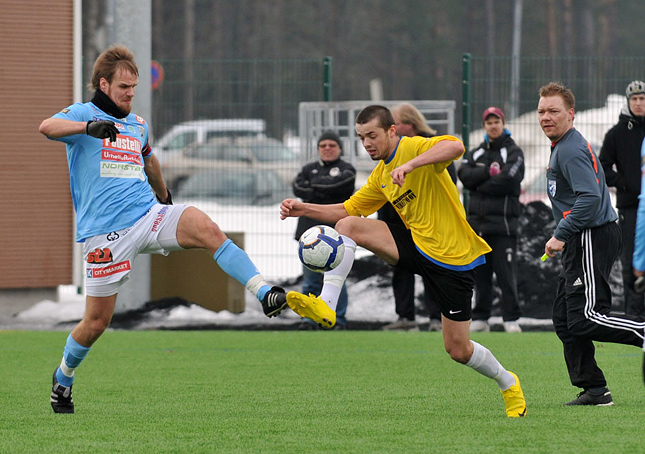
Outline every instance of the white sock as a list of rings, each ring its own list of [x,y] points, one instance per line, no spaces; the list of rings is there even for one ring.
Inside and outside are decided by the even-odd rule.
[[[68,367],[65,361],[64,356],[63,358],[60,365],[60,369],[62,373],[66,376],[70,378],[72,378],[74,375],[75,368],[72,368]]]
[[[515,384],[515,379],[499,362],[488,349],[474,341],[471,341],[474,348],[472,356],[466,365],[472,368],[476,371],[485,376],[495,380],[501,390],[506,390]]]
[[[320,297],[332,310],[336,310],[338,300],[344,283],[353,265],[356,247],[356,243],[350,238],[342,234],[341,236],[345,245],[345,250],[343,259],[339,265],[332,270],[325,273],[323,279],[323,285]]]

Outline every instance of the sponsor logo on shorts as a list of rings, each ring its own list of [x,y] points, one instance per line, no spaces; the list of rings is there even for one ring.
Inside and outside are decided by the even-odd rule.
[[[158,229],[160,225],[163,220],[168,209],[168,206],[164,206],[164,207],[160,209],[154,222],[151,229],[152,232],[157,232]]]
[[[107,234],[106,239],[109,241],[115,241],[119,239],[120,237],[119,233],[117,232],[111,232]]]
[[[96,268],[86,268],[86,274],[87,278],[100,278],[107,277],[114,274],[131,270],[130,260],[118,263],[106,267]]]
[[[109,263],[113,261],[113,257],[110,248],[98,248],[93,251],[89,253],[86,259],[87,263]]]

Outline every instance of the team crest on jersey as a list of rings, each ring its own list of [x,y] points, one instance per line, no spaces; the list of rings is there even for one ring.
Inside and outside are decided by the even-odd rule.
[[[556,191],[556,181],[554,180],[548,180],[548,188],[549,194],[553,197],[555,197]]]

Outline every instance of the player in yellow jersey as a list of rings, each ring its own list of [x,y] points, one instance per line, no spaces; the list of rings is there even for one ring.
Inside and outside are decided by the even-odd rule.
[[[503,395],[508,418],[526,416],[526,405],[518,377],[504,368],[487,348],[470,340],[469,328],[474,280],[474,268],[484,262],[484,257],[491,249],[469,226],[457,190],[446,169],[451,162],[460,158],[465,150],[462,142],[453,136],[421,137],[398,137],[392,114],[385,106],[371,105],[362,110],[356,118],[356,131],[365,149],[372,159],[379,162],[364,186],[343,203],[322,206],[288,198],[281,203],[280,218],[306,216],[327,223],[333,223],[345,242],[345,255],[339,266],[324,274],[324,285],[320,296],[288,292],[287,301],[292,310],[330,329],[336,320],[334,311],[340,290],[353,264],[355,247],[361,245],[394,266],[402,267],[427,278],[432,294],[441,310],[444,346],[451,358],[496,381]],[[386,202],[392,203],[404,222],[405,227],[388,224],[382,221],[365,217],[375,212]]]

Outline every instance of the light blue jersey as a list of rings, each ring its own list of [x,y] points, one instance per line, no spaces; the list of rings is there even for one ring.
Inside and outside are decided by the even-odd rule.
[[[632,267],[640,271],[645,271],[645,201],[644,203],[645,195],[645,140],[644,140],[641,147],[641,191],[639,197],[639,202],[637,212],[637,219]]]
[[[98,139],[85,134],[73,135],[55,139],[66,143],[72,197],[77,219],[76,241],[81,242],[90,237],[123,229],[131,226],[146,213],[155,203],[155,198],[144,170],[144,159],[150,156],[152,151],[148,144],[148,126],[144,119],[132,113],[122,119],[115,118],[105,113],[92,103],[75,103],[52,117],[75,121],[106,120],[113,121],[119,132],[115,142],[111,142],[107,139]]]

